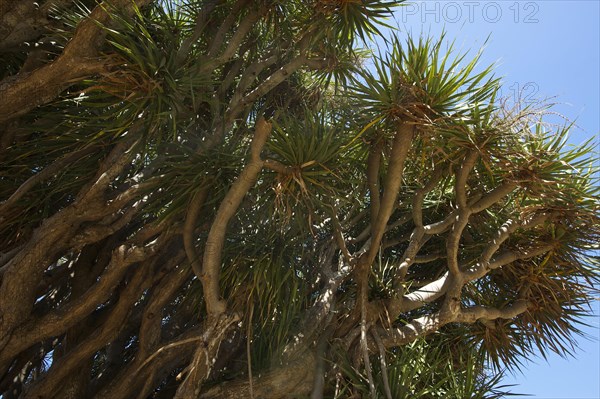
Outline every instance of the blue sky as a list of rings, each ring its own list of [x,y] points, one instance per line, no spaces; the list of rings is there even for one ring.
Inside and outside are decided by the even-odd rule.
[[[497,63],[496,74],[504,79],[503,95],[515,97],[520,93],[524,101],[547,98],[557,104],[553,110],[571,120],[576,120],[577,125],[572,131],[571,142],[578,144],[591,137],[599,138],[600,126],[600,82],[600,0],[559,1],[555,0],[521,1],[508,0],[504,1],[415,1],[396,12],[396,25],[417,35],[422,31],[436,37],[445,29],[448,40],[454,40],[457,49],[478,51],[491,33],[484,51],[483,64]],[[586,321],[594,327],[584,329],[593,340],[580,339],[576,358],[564,359],[556,355],[550,355],[547,362],[542,358],[535,359],[533,363],[526,363],[522,374],[506,377],[505,384],[520,384],[512,390],[516,392],[532,394],[535,399],[569,399],[600,398],[600,338],[599,334],[600,302],[594,303],[595,315]],[[550,116],[552,123],[562,123],[563,119],[558,116]]]

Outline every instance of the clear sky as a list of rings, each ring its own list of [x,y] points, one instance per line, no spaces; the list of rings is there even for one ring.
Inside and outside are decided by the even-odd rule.
[[[483,64],[498,62],[497,73],[504,81],[503,96],[517,96],[519,92],[524,100],[550,98],[558,104],[553,110],[577,122],[577,127],[572,130],[571,142],[578,144],[591,137],[599,138],[600,126],[600,61],[600,0],[476,1],[414,1],[396,12],[396,23],[403,29],[418,35],[421,31],[437,37],[444,29],[458,49],[478,51],[491,33],[484,52]],[[600,399],[600,338],[599,334],[600,302],[594,303],[595,315],[586,321],[595,327],[584,329],[593,340],[580,339],[575,358],[565,359],[550,354],[547,362],[541,357],[523,367],[523,374],[506,377],[505,384],[520,384],[513,388],[513,392],[526,393],[542,399]],[[553,121],[561,122],[557,116]]]

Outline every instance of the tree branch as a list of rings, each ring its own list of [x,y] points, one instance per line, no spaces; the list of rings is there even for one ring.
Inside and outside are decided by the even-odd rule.
[[[219,314],[218,317],[208,319],[201,338],[202,344],[198,345],[192,361],[187,371],[187,375],[177,390],[174,399],[183,399],[196,398],[199,396],[202,382],[207,379],[218,354],[220,345],[226,334],[239,320],[238,315],[231,315]]]
[[[247,6],[250,0],[237,0],[224,20],[212,39],[212,43],[208,53],[208,58],[213,59],[217,57],[217,53],[224,41],[225,36],[230,29],[237,18],[247,21],[246,24],[250,23],[250,27],[253,26],[259,16],[256,12],[249,15],[251,16],[245,16],[245,18],[241,18],[241,13]],[[245,25],[240,25],[240,30],[243,32],[238,36],[243,37],[247,34],[247,29]],[[228,54],[226,50],[224,56],[225,58]],[[238,40],[234,41],[238,43]]]
[[[195,231],[197,222],[199,215],[208,195],[208,187],[204,187],[199,189],[193,197],[188,207],[183,230],[183,238],[185,251],[191,267],[194,273],[199,280],[201,279],[202,273],[201,259],[195,245]]]
[[[371,145],[367,161],[367,180],[370,197],[370,206],[371,226],[374,226],[380,209],[380,201],[381,203],[379,177],[382,154],[382,141],[378,140],[374,145]]]
[[[511,193],[517,186],[517,184],[510,182],[506,182],[501,185],[492,190],[492,191],[478,201],[474,205],[470,206],[473,213],[477,213],[482,211],[488,208],[499,201],[507,195]]]
[[[393,142],[389,164],[384,184],[384,193],[381,202],[380,209],[372,229],[371,242],[367,258],[370,265],[375,258],[379,248],[388,221],[395,207],[396,201],[402,181],[404,163],[406,159],[411,145],[415,130],[414,126],[406,122],[399,123]]]
[[[130,160],[133,139],[129,139],[116,145],[101,165],[95,178],[80,190],[73,203],[57,212],[45,220],[43,224],[34,231],[31,238],[13,258],[3,267],[2,278],[0,285],[0,350],[4,347],[13,329],[29,316],[35,300],[36,287],[42,276],[45,269],[58,252],[65,248],[82,222],[96,220],[104,216],[107,209],[104,205],[102,195],[112,182],[114,178],[123,170]],[[108,213],[113,211],[108,206]]]
[[[222,250],[228,223],[237,210],[244,196],[254,184],[263,166],[263,162],[260,157],[260,153],[271,131],[272,125],[261,118],[256,123],[255,131],[250,150],[251,155],[250,160],[225,196],[218,210],[206,240],[201,278],[208,314],[215,316],[225,312],[226,304],[220,299],[219,284]]]
[[[467,208],[467,193],[466,195],[468,177],[470,173],[474,167],[477,160],[479,156],[478,152],[471,150],[465,156],[462,164],[456,176],[455,185],[455,194],[458,208]]]
[[[451,318],[445,317],[440,313],[435,313],[430,315],[426,315],[416,319],[401,327],[384,329],[379,327],[378,332],[381,337],[383,345],[387,348],[397,347],[411,342],[420,337],[423,337],[431,333],[436,331],[444,325],[452,321]]]
[[[125,321],[133,306],[148,283],[149,269],[141,267],[136,270],[134,275],[119,297],[119,299],[110,313],[102,329],[82,342],[53,364],[47,375],[42,379],[30,387],[26,392],[25,397],[42,397],[47,396],[52,397],[54,392],[58,389],[65,378],[76,370],[79,365],[99,349],[115,338],[123,326]]]
[[[401,301],[400,312],[408,312],[418,308],[425,304],[433,302],[444,295],[447,291],[450,285],[449,273],[445,273],[443,276],[435,281],[428,284],[415,291],[403,296]]]
[[[0,354],[0,366],[23,350],[37,342],[58,335],[63,331],[75,325],[97,308],[98,304],[106,301],[125,274],[129,270],[129,266],[147,259],[154,255],[162,245],[164,241],[160,240],[153,245],[141,248],[137,247],[129,248],[123,244],[113,251],[111,259],[104,274],[100,276],[100,280],[81,296],[68,302],[54,311],[39,318],[31,320],[14,331],[8,344]]]
[[[547,244],[537,247],[529,248],[518,252],[514,251],[507,251],[503,252],[496,258],[485,264],[479,264],[475,270],[465,273],[466,279],[468,282],[482,277],[490,271],[511,263],[517,260],[522,260],[545,254],[546,253],[555,247],[551,244]]]
[[[525,300],[518,300],[514,303],[501,309],[481,306],[475,306],[464,309],[462,309],[456,319],[457,322],[473,324],[478,321],[489,321],[499,319],[512,319],[528,310],[529,302]]]
[[[9,77],[0,82],[0,125],[11,119],[23,115],[38,106],[46,103],[57,97],[63,90],[84,78],[100,71],[104,68],[103,63],[99,63],[93,59],[98,56],[105,33],[103,26],[109,22],[110,16],[107,10],[113,8],[129,11],[133,8],[132,3],[139,7],[148,4],[152,0],[112,0],[109,5],[105,2],[97,5],[87,18],[78,25],[71,39],[60,56],[49,64],[43,66],[28,74]]]
[[[268,77],[254,89],[244,96],[233,96],[225,116],[224,125],[226,130],[246,107],[254,102],[259,98],[267,93],[289,77],[293,73],[302,67],[302,65],[307,61],[305,55],[301,54],[280,68]]]
[[[267,11],[266,7],[262,7],[261,9],[252,11],[243,18],[223,52],[219,56],[211,55],[214,57],[206,57],[199,63],[198,74],[203,74],[212,71],[221,65],[231,60],[247,35],[266,11]],[[213,50],[218,48],[222,44],[214,40],[212,45]],[[238,0],[238,4],[245,1],[247,0]]]
[[[554,247],[550,244],[536,248],[531,248],[518,253],[509,251],[503,253],[495,259],[491,260],[493,255],[498,251],[501,246],[518,228],[522,228],[526,230],[531,229],[546,222],[553,215],[547,212],[531,216],[521,223],[512,220],[509,220],[501,226],[495,237],[489,245],[484,250],[475,266],[470,270],[465,271],[464,275],[467,281],[471,281],[482,277],[491,270],[498,268],[519,259],[524,259],[539,255],[551,250]]]
[[[177,53],[178,63],[181,64],[189,54],[192,45],[198,41],[203,33],[210,15],[219,2],[221,5],[225,0],[210,0],[204,2],[195,19],[194,24],[194,29],[192,35],[185,39],[182,44]]]

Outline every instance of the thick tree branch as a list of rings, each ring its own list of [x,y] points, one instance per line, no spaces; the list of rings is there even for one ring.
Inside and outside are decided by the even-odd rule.
[[[415,257],[414,262],[416,264],[420,264],[432,262],[439,259],[443,259],[445,257],[441,254],[437,253],[433,253],[431,254],[423,255],[419,255]]]
[[[230,220],[234,215],[246,194],[254,184],[263,166],[263,162],[260,157],[260,153],[271,131],[272,125],[261,118],[256,123],[255,131],[250,150],[250,160],[225,196],[217,212],[206,241],[203,259],[203,268],[201,277],[207,309],[210,315],[216,316],[224,312],[226,305],[220,298],[219,287],[219,280],[221,264],[221,255],[227,227]]]
[[[47,338],[58,335],[66,329],[71,328],[96,309],[99,303],[105,302],[131,265],[147,259],[154,254],[161,244],[141,248],[129,248],[124,244],[114,250],[110,263],[107,267],[106,272],[100,277],[99,282],[95,284],[82,296],[67,303],[58,309],[44,316],[32,320],[15,330],[8,344],[0,355],[0,365],[36,342],[42,341]]]
[[[448,230],[452,225],[455,221],[458,214],[458,210],[453,210],[447,217],[440,221],[424,226],[424,232],[429,235],[440,234]]]
[[[49,12],[52,7],[62,7],[67,5],[73,0],[47,0],[40,6],[34,2],[25,1],[0,0],[0,53],[13,51],[26,43],[37,39],[57,24],[49,18]]]
[[[59,388],[63,380],[74,372],[79,366],[84,361],[94,354],[97,350],[116,338],[133,306],[148,283],[149,269],[140,266],[136,271],[131,280],[119,297],[119,299],[108,316],[106,323],[100,331],[82,342],[53,364],[51,369],[45,377],[30,387],[24,396],[26,398],[52,397],[54,392]]]
[[[195,231],[198,218],[201,210],[208,196],[208,187],[203,187],[197,191],[188,207],[183,230],[183,238],[185,251],[189,262],[192,269],[197,278],[201,280],[202,272],[201,259],[195,245]]]
[[[400,312],[408,312],[424,305],[432,302],[443,296],[447,291],[450,285],[449,273],[446,273],[440,278],[402,297],[400,308]]]
[[[446,324],[452,321],[452,319],[444,316],[440,313],[435,313],[430,315],[426,315],[416,319],[401,327],[384,329],[379,327],[378,331],[383,345],[387,348],[397,347],[411,342],[420,337],[423,337],[437,330]]]
[[[293,168],[292,168],[281,163],[275,160],[268,159],[264,161],[264,167],[280,174],[285,175],[293,172]]]
[[[384,183],[384,193],[382,198],[378,215],[372,229],[371,242],[368,254],[368,262],[370,265],[375,258],[378,251],[389,219],[395,207],[396,200],[401,186],[404,166],[412,141],[414,135],[415,127],[407,122],[400,122],[398,126],[394,139],[388,168]]]
[[[202,335],[202,343],[198,345],[192,361],[187,370],[187,375],[177,390],[174,399],[180,399],[197,398],[200,393],[201,385],[208,377],[217,356],[221,343],[229,331],[239,321],[239,317],[236,315],[219,314],[218,317],[208,319]]]
[[[95,7],[89,16],[78,25],[73,36],[60,56],[50,63],[30,73],[5,79],[0,84],[0,125],[11,119],[20,116],[30,111],[37,106],[44,104],[54,99],[65,89],[80,80],[95,73],[100,72],[104,67],[103,63],[94,60],[99,54],[99,50],[105,35],[102,25],[106,25],[110,19],[107,9],[113,8],[127,11],[132,9],[132,3],[140,7],[148,3],[152,0],[138,0],[134,3],[130,0],[112,0],[109,5],[104,2]]]
[[[478,152],[472,150],[466,153],[461,166],[459,170],[456,175],[455,184],[455,194],[458,208],[467,208],[467,183],[468,177],[470,173],[474,167],[476,162],[479,157]]]
[[[291,362],[274,369],[259,377],[255,377],[252,384],[253,385],[255,398],[266,398],[271,397],[275,398],[296,397],[298,392],[310,392],[313,384],[316,361],[315,357],[312,351],[306,350],[294,358]],[[248,380],[233,380],[213,387],[200,395],[200,399],[229,399],[250,398],[249,385]]]
[[[155,356],[149,361],[160,341],[162,333],[161,326],[163,315],[163,309],[167,302],[172,300],[175,295],[190,274],[189,269],[180,267],[172,271],[170,267],[166,270],[167,274],[159,284],[152,289],[152,296],[143,313],[139,333],[139,348],[134,360],[127,365],[112,382],[98,393],[95,397],[101,399],[133,397],[134,389],[140,381],[140,376],[144,378],[158,370],[165,356],[169,356],[170,352],[176,348],[171,346],[172,342],[166,344],[160,352],[160,356]],[[183,337],[178,337],[175,342],[185,342],[175,347],[184,348],[189,352],[191,346],[198,340],[188,341],[188,335],[197,334],[197,330],[193,329],[185,333]],[[176,264],[185,256],[181,254],[175,257],[172,263]],[[138,380],[137,384],[132,382]]]
[[[482,198],[473,205],[471,206],[471,210],[474,214],[482,211],[488,208],[499,201],[507,195],[511,193],[517,186],[517,184],[510,182],[506,182],[499,186],[494,189],[489,193]]]
[[[513,220],[509,220],[501,226],[495,237],[482,253],[477,264],[472,268],[464,273],[466,280],[471,281],[482,277],[491,270],[498,268],[519,259],[526,259],[547,252],[554,247],[550,244],[517,252],[507,251],[501,254],[492,261],[493,255],[497,253],[501,246],[517,229],[521,228],[525,230],[529,230],[546,222],[552,215],[550,212],[543,212],[536,215],[532,215],[522,222],[518,222]]]
[[[217,57],[217,54],[225,40],[225,36],[229,31],[237,19],[241,19],[247,21],[246,23],[250,22],[250,27],[253,26],[259,16],[256,12],[252,13],[242,18],[241,14],[249,4],[249,0],[237,0],[212,39],[212,44],[208,52],[208,57],[213,59]],[[243,30],[238,36],[245,37],[248,28],[244,26],[240,26],[238,31]],[[228,53],[226,51],[223,56],[226,57]]]
[[[527,311],[529,304],[527,300],[517,300],[516,302],[501,309],[481,306],[475,306],[463,309],[461,311],[456,320],[457,322],[473,324],[478,321],[489,321],[499,319],[512,319]]]
[[[433,170],[432,176],[422,188],[417,189],[413,198],[412,203],[412,215],[413,221],[416,227],[420,229],[423,229],[423,233],[425,233],[423,223],[423,204],[425,196],[433,190],[443,177],[443,169],[438,166]]]
[[[120,202],[103,206],[106,211],[114,211],[114,213],[105,217],[101,222],[92,225],[83,229],[74,236],[69,242],[69,246],[74,250],[79,250],[86,245],[99,241],[111,235],[124,228],[137,216],[143,207],[145,201],[140,200],[128,208],[123,209],[120,205],[125,205]],[[135,186],[130,189],[137,193],[139,186]],[[148,230],[149,224],[142,230]],[[120,214],[118,213],[120,209],[124,212]]]
[[[103,200],[102,195],[112,182],[115,176],[121,172],[130,161],[132,145],[130,140],[126,140],[115,146],[100,167],[96,177],[87,185],[81,189],[73,203],[46,219],[42,225],[35,230],[31,238],[13,258],[3,267],[2,280],[0,287],[0,349],[4,347],[13,329],[28,317],[35,301],[36,287],[46,267],[69,242],[82,222],[96,220],[105,216],[106,208],[101,205]],[[113,212],[109,207],[108,214]]]
[[[480,264],[473,270],[465,273],[466,280],[471,281],[482,277],[490,271],[506,265],[518,260],[522,260],[545,254],[554,248],[553,243],[521,250],[517,252],[509,250],[503,252],[489,262]]]
[[[382,141],[378,140],[375,144],[371,145],[367,162],[367,181],[369,190],[370,206],[371,226],[374,226],[380,209],[380,201],[381,203],[379,178],[382,154]]]

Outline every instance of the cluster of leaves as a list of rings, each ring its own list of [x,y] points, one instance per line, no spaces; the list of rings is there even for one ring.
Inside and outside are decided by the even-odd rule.
[[[505,397],[520,396],[509,391],[510,386],[500,384],[504,373],[492,372],[484,368],[485,361],[476,348],[457,344],[457,340],[450,340],[446,337],[437,336],[426,340],[421,339],[387,353],[385,366],[374,357],[373,366],[377,398],[387,398],[386,391],[394,398],[450,398],[493,399]],[[365,374],[355,369],[345,353],[340,351],[336,364],[340,371],[340,378],[333,397],[344,398],[359,393],[365,396],[369,395],[368,380]],[[390,382],[384,384],[384,377]]]

